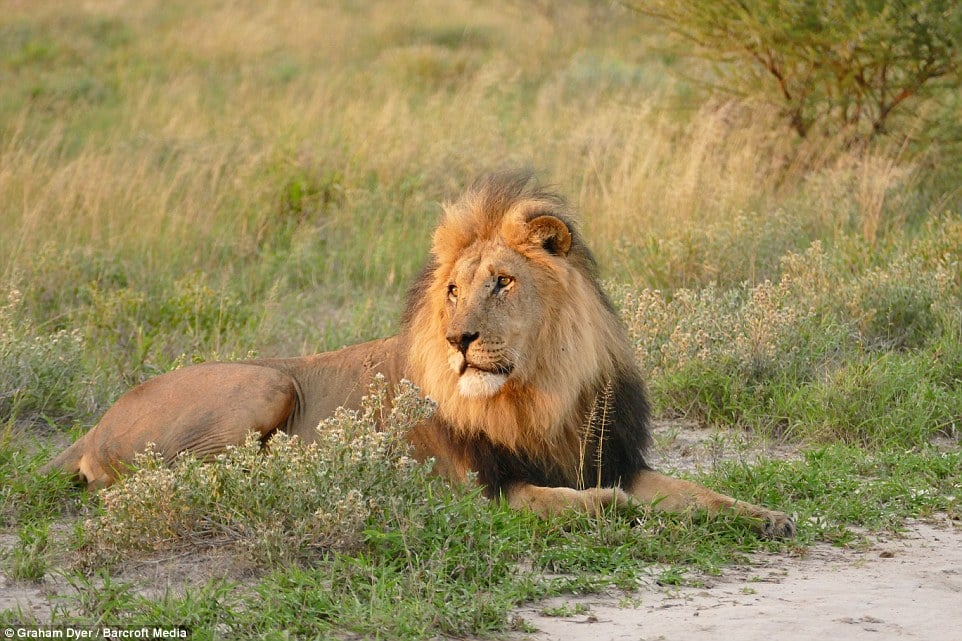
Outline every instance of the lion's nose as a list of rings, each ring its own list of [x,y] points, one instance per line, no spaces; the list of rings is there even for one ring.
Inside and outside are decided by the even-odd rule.
[[[471,343],[479,338],[479,332],[470,333],[466,332],[465,333],[453,334],[446,336],[447,341],[455,348],[465,354]]]

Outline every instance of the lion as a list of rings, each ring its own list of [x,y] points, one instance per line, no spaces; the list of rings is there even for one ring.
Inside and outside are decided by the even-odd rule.
[[[530,172],[502,172],[480,179],[458,200],[444,204],[426,264],[410,288],[397,336],[303,357],[205,363],[174,370],[143,383],[121,396],[92,429],[49,463],[93,489],[111,484],[130,467],[135,455],[150,445],[169,462],[184,451],[208,459],[255,432],[265,441],[280,431],[310,442],[316,438],[318,424],[338,407],[357,407],[376,375],[383,375],[390,385],[408,379],[437,404],[436,412],[406,435],[417,459],[434,459],[436,471],[458,482],[473,476],[488,497],[546,516],[566,510],[594,511],[635,502],[674,512],[696,507],[714,515],[728,510],[750,519],[761,537],[794,537],[795,523],[785,514],[723,495],[695,483],[659,474],[644,459],[651,440],[645,387],[625,329],[598,280],[596,264],[564,199],[538,186]]]

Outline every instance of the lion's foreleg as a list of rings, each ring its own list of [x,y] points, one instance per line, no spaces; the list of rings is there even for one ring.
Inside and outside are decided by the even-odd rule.
[[[631,500],[620,488],[593,488],[580,490],[564,487],[545,487],[528,484],[518,484],[506,492],[506,499],[511,507],[517,509],[526,509],[544,517],[570,510],[591,513],[598,513],[605,507],[627,503]]]
[[[728,511],[750,518],[761,535],[767,538],[789,538],[795,535],[795,525],[791,518],[784,513],[771,510],[718,493],[693,482],[674,478],[652,471],[642,471],[637,474],[632,482],[627,488],[629,494],[636,499],[646,503],[650,503],[657,509],[672,512],[680,512],[691,508],[704,509],[710,514],[715,515]]]

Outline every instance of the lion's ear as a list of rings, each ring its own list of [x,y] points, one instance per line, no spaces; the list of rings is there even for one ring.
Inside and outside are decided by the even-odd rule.
[[[566,224],[557,217],[549,215],[543,215],[535,218],[527,223],[529,241],[540,246],[546,251],[554,255],[566,256],[571,247],[571,234]]]

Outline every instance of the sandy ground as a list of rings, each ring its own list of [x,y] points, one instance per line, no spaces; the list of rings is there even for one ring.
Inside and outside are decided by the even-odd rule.
[[[559,640],[709,641],[732,640],[746,641],[778,639],[782,641],[824,639],[860,640],[915,639],[930,641],[957,641],[962,638],[962,528],[948,523],[912,523],[901,536],[880,538],[866,551],[843,550],[823,544],[814,546],[803,559],[780,556],[755,557],[750,567],[729,569],[700,588],[664,588],[652,583],[627,596],[614,594],[574,599],[556,599],[521,610],[519,614],[540,632],[517,637],[534,641]],[[580,613],[572,616],[544,616],[544,611],[561,608]]]

